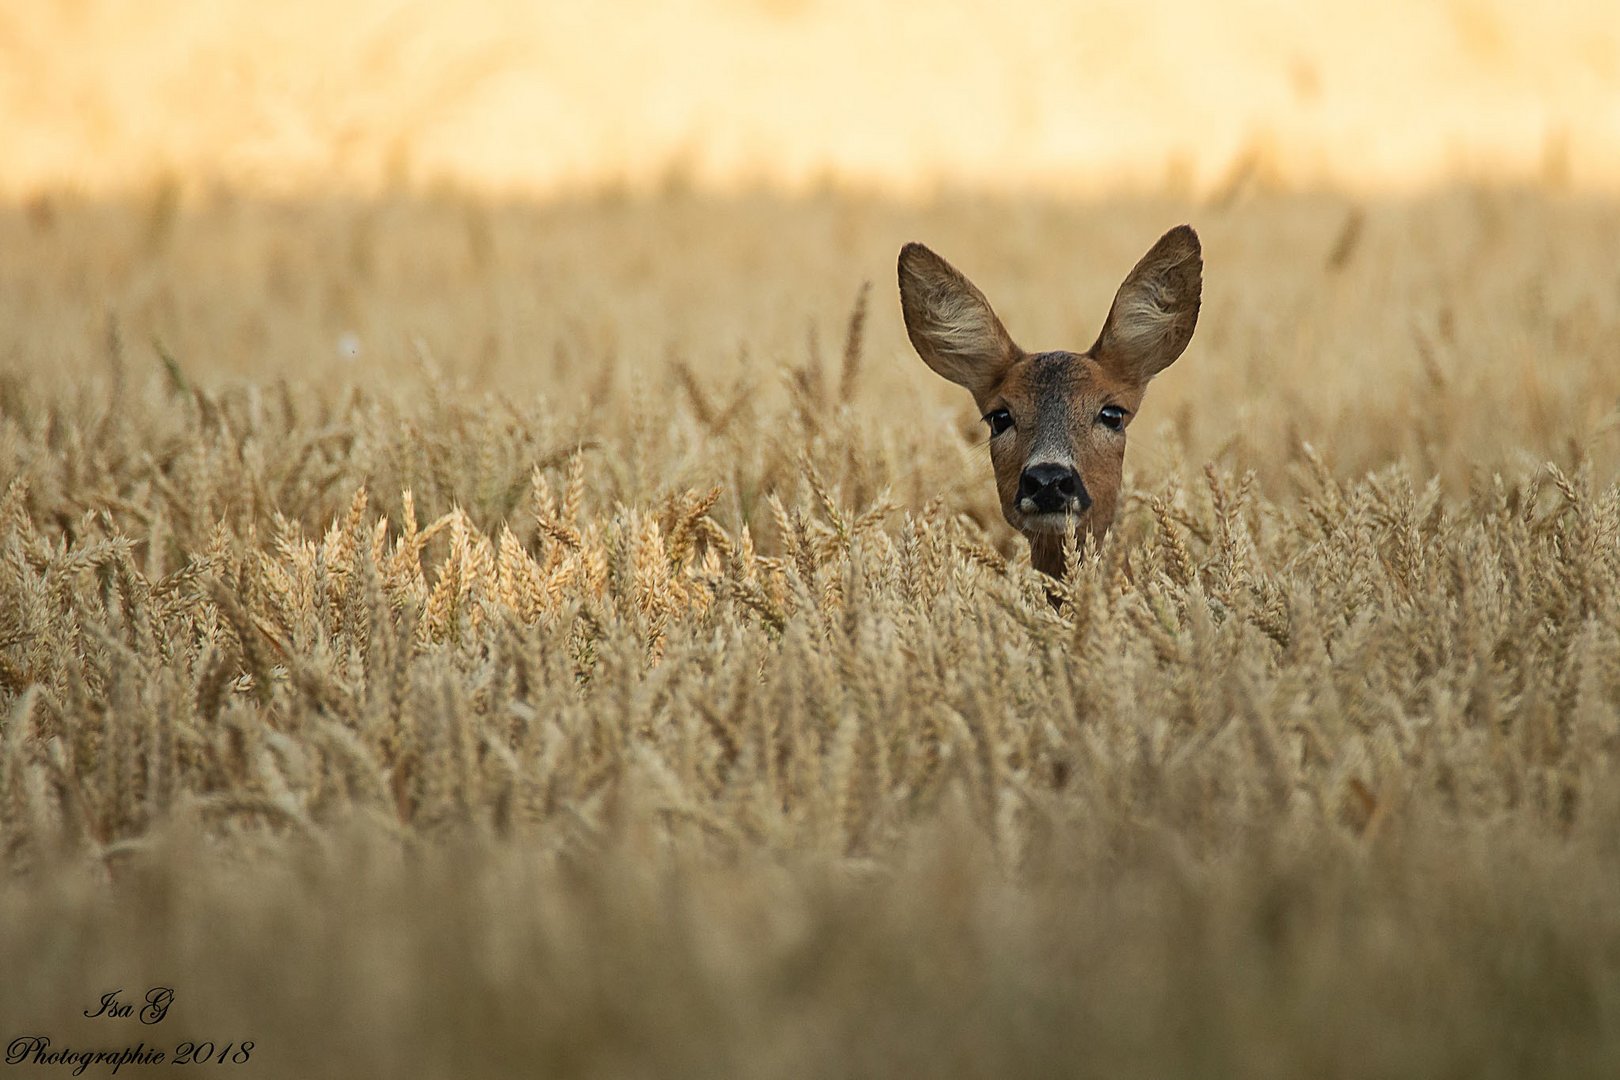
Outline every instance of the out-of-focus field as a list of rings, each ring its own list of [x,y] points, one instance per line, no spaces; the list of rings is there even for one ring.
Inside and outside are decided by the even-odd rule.
[[[1532,190],[1463,189],[1410,200],[1272,196],[1241,187],[1215,203],[1128,199],[1094,205],[958,196],[914,206],[857,197],[612,197],[534,205],[450,194],[360,201],[183,196],[171,186],[108,202],[54,193],[0,212],[0,1040],[42,1034],[68,1049],[252,1040],[252,1076],[1607,1076],[1620,1069],[1620,497],[1619,222],[1612,203]],[[904,342],[891,275],[899,243],[923,238],[975,277],[1026,347],[1088,346],[1121,275],[1166,226],[1186,219],[1201,229],[1208,285],[1193,346],[1155,385],[1131,434],[1126,501],[1110,542],[1078,557],[1057,613],[996,512],[980,426],[965,395],[929,373]],[[139,1032],[79,1017],[103,992],[173,984],[172,1019]]]
[[[220,183],[251,190],[353,192],[444,180],[486,191],[554,194],[616,184],[638,191],[665,184],[814,188],[829,181],[899,193],[958,188],[1076,195],[1151,189],[1208,192],[1236,175],[1365,192],[1415,189],[1450,179],[1540,181],[1590,190],[1620,191],[1620,23],[1611,0],[1290,3],[1283,0],[1100,0],[1076,5],[1024,0],[950,6],[911,0],[621,0],[607,7],[550,0],[486,0],[450,5],[411,0],[253,2],[246,0],[0,0],[0,195],[69,184],[102,195],[169,178],[194,190]]]

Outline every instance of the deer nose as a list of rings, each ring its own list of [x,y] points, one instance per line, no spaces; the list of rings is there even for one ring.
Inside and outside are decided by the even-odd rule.
[[[1080,512],[1090,508],[1092,500],[1076,470],[1069,466],[1057,464],[1040,464],[1026,467],[1021,474],[1019,488],[1019,504],[1021,509],[1041,513]]]

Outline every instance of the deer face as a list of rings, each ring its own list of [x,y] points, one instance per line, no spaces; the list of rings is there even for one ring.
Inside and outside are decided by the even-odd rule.
[[[1101,538],[1113,521],[1121,479],[1127,429],[1142,400],[1148,381],[1180,356],[1192,336],[1200,306],[1202,261],[1199,240],[1191,227],[1181,226],[1165,234],[1124,279],[1095,344],[1085,352],[1026,353],[1014,343],[982,293],[950,264],[921,244],[908,244],[899,255],[899,283],[906,328],[915,349],[935,372],[969,389],[989,429],[991,455],[1004,519],[1029,538],[1036,567],[1050,574],[1061,574],[1063,538],[1078,530]]]

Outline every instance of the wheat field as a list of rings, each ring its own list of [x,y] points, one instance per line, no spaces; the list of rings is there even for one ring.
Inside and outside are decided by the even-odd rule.
[[[1240,183],[1210,199],[1081,203],[952,194],[919,205],[854,194],[708,196],[685,190],[528,204],[444,191],[361,201],[151,191],[121,199],[43,195],[0,211],[0,1042],[44,1034],[56,1049],[252,1045],[249,1060],[203,1071],[284,1077],[1614,1076],[1620,1057],[1620,239],[1613,202],[1544,190],[1464,187],[1407,199],[1280,194]],[[1056,611],[996,508],[983,433],[966,395],[930,374],[905,343],[892,276],[899,243],[922,238],[976,279],[1026,347],[1088,346],[1122,274],[1162,229],[1183,220],[1200,229],[1207,259],[1204,315],[1189,352],[1156,381],[1132,434],[1120,520],[1104,545],[1074,553]],[[84,1017],[103,992],[175,989],[161,1028]]]

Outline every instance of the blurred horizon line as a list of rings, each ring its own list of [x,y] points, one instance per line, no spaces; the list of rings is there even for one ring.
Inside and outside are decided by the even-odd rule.
[[[1562,0],[1537,11],[1505,0],[1294,5],[1283,0],[1231,0],[1216,10],[1189,0],[1097,0],[1078,6],[1019,0],[942,12],[920,0],[685,0],[680,5],[624,0],[609,11],[550,0],[479,0],[451,11],[420,0],[288,0],[272,9],[243,0],[0,0],[0,200],[71,190],[97,196],[172,187],[185,194],[220,187],[273,196],[327,189],[370,198],[389,190],[452,187],[490,197],[563,198],[598,189],[636,195],[686,189],[715,193],[848,191],[919,200],[955,190],[1062,198],[1109,198],[1136,191],[1213,201],[1250,186],[1374,196],[1462,186],[1510,185],[1620,196],[1620,25],[1610,0]]]
[[[1220,209],[1257,197],[1290,200],[1333,199],[1364,203],[1412,203],[1459,193],[1554,196],[1578,200],[1620,199],[1620,176],[1576,179],[1554,168],[1508,172],[1463,171],[1384,184],[1349,184],[1327,179],[1291,179],[1254,168],[1247,159],[1239,159],[1226,173],[1203,185],[1164,181],[1064,187],[1055,180],[1014,185],[977,183],[959,178],[933,178],[909,184],[827,174],[790,183],[757,176],[708,181],[677,170],[634,180],[616,174],[585,181],[552,184],[494,183],[467,176],[396,176],[362,183],[343,176],[264,184],[221,176],[189,176],[159,169],[116,185],[91,185],[78,178],[47,180],[17,190],[0,186],[0,208],[27,209],[63,203],[115,205],[146,202],[191,206],[242,200],[269,204],[476,201],[495,206],[598,205],[619,202],[766,200],[805,202],[827,199],[924,207],[963,200],[1022,201],[1081,206],[1101,203],[1170,202]]]

